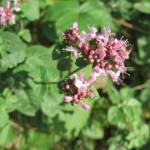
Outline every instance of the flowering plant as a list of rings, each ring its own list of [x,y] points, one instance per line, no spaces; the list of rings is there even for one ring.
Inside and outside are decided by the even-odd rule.
[[[7,24],[7,23],[11,24],[15,24],[15,18],[16,18],[14,13],[21,11],[20,10],[19,4],[18,0],[14,0],[14,3],[12,8],[11,5],[11,1],[9,0],[6,1],[6,6],[4,7],[0,7],[0,25],[3,26]]]
[[[80,33],[79,31],[78,33],[78,24],[74,23],[72,27],[66,30],[62,35],[67,44],[67,47],[63,49],[65,51],[70,52],[76,57],[74,58],[83,57],[89,62],[87,63],[92,64],[92,69],[91,74],[87,80],[86,79],[85,80],[83,75],[80,75],[68,80],[63,86],[65,93],[70,93],[71,91],[72,96],[65,96],[65,100],[66,102],[70,102],[70,101],[76,104],[79,103],[83,106],[83,108],[87,109],[90,107],[85,103],[83,101],[83,97],[87,97],[92,98],[93,94],[89,88],[89,86],[95,82],[96,82],[98,76],[99,77],[104,77],[111,76],[111,77],[113,81],[118,83],[121,81],[120,76],[126,73],[127,69],[124,64],[125,60],[129,58],[129,55],[130,51],[128,42],[122,39],[117,40],[119,39],[116,38],[114,33],[112,33],[110,29],[105,28],[102,34],[98,33],[97,29],[95,27],[91,27],[90,26],[88,34],[84,31]]]
[[[149,0],[136,1],[126,0],[31,0],[1,0],[0,3],[0,150],[87,150],[148,150],[149,148],[150,100],[150,75],[149,28],[150,24],[149,22],[150,7]],[[111,28],[103,28],[108,26]]]

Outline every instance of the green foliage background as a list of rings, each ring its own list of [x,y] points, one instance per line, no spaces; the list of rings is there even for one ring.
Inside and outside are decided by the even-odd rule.
[[[9,26],[0,29],[0,149],[5,150],[105,150],[140,150],[150,150],[149,130],[150,120],[150,0],[26,0],[21,6],[22,12],[17,17],[17,23],[13,26]],[[132,52],[130,56],[130,60],[126,62],[129,75],[125,75],[123,86],[113,85],[111,81],[100,80],[95,89],[97,93],[95,100],[91,101],[92,110],[85,111],[79,106],[72,106],[63,102],[63,94],[58,90],[59,82],[66,78],[69,70],[78,72],[80,70],[88,74],[90,66],[86,67],[84,63],[76,63],[71,59],[69,54],[65,54],[61,52],[62,47],[61,42],[61,33],[75,21],[79,23],[81,30],[85,30],[89,26],[94,25],[100,29],[110,26],[120,39],[122,35],[129,40],[132,46]],[[1,5],[4,4],[5,0],[1,0]]]

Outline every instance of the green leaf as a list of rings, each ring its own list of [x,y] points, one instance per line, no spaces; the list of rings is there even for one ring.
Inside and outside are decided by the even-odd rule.
[[[150,55],[149,48],[150,38],[145,36],[142,37],[141,36],[138,40],[138,44],[139,54],[140,59],[141,59],[145,62],[146,62],[150,63],[150,57],[149,59]]]
[[[127,101],[131,99],[130,98],[134,97],[134,94],[132,89],[128,87],[124,87],[126,88],[122,88],[120,91],[120,94],[121,98],[123,101]]]
[[[117,90],[113,85],[111,81],[108,81],[108,83],[105,90],[106,90],[107,94],[108,94],[109,98],[112,102],[114,104],[119,104],[121,100],[120,95],[120,94]]]
[[[5,54],[2,56],[1,63],[1,69],[4,70],[10,68],[12,68],[16,66],[20,63],[24,61],[25,57],[25,53],[21,51],[19,52],[14,52],[9,54]]]
[[[32,131],[28,132],[29,136],[28,134],[27,143],[27,148],[30,147],[31,149],[40,150],[47,150],[51,149],[51,148],[53,144],[53,140],[51,134],[49,134],[45,132],[40,132],[37,130],[38,131],[34,131],[30,130]]]
[[[40,4],[40,6],[44,7],[48,5],[53,5],[58,1],[56,0],[39,0]]]
[[[43,99],[44,99],[41,106],[43,113],[47,115],[47,116],[51,118],[52,117],[56,116],[61,110],[60,105],[59,105],[63,100],[63,96],[59,91],[59,87],[58,89],[57,84],[53,84],[53,85],[48,86],[47,91],[44,96]]]
[[[3,51],[1,55],[0,64],[0,71],[3,72],[7,71],[8,68],[12,68],[16,66],[20,63],[24,61],[26,55],[25,52],[26,45],[22,42],[18,36],[10,32],[1,32],[0,36],[3,42]]]
[[[9,123],[9,117],[8,112],[5,111],[7,110],[0,108],[0,129],[5,126]]]
[[[60,18],[65,16],[66,15],[70,13],[76,12],[78,10],[79,6],[79,2],[76,0],[66,0],[68,1],[62,0],[61,1],[59,0],[54,3],[53,4],[53,5],[49,7],[48,12],[46,18],[52,20],[52,21],[56,21]]]
[[[86,124],[90,114],[91,110],[86,111],[84,110],[83,109],[81,106],[73,106],[73,113],[70,114],[64,113],[59,114],[60,120],[63,120],[61,121],[65,122],[65,129],[67,130],[64,134],[65,136],[69,138],[69,137],[73,136],[77,136],[81,130],[85,125]]]
[[[123,0],[116,0],[118,1],[113,1],[112,4],[112,8],[113,6],[112,11],[115,12],[117,14],[122,15],[120,17],[125,19],[123,20],[128,20],[132,19],[133,14],[135,13],[135,9],[133,9],[133,3],[130,1],[126,0],[122,1]]]
[[[23,40],[25,40],[27,42],[31,42],[32,39],[30,31],[31,30],[25,29],[19,32],[19,36],[23,38]]]
[[[149,93],[150,89],[150,88],[147,88],[143,90],[140,95],[140,100],[142,100],[142,102],[147,103],[149,102],[150,96],[150,91]]]
[[[45,19],[47,21],[55,21],[55,23],[57,31],[57,35],[59,35],[59,37],[61,33],[67,28],[72,25],[75,20],[77,20],[77,16],[79,8],[79,2],[76,0],[66,0],[68,1],[63,0],[62,1],[58,1],[54,2],[48,9],[48,13],[47,11]]]
[[[56,23],[57,34],[60,38],[60,34],[65,31],[65,30],[71,26],[72,26],[72,25],[75,21],[76,20],[77,12],[75,11],[76,12],[72,11],[64,15],[60,18],[58,19]]]
[[[150,14],[150,1],[148,0],[143,0],[145,1],[138,2],[134,4],[134,8],[143,13]]]
[[[21,9],[23,13],[23,17],[26,17],[28,20],[33,21],[39,19],[40,15],[39,0],[29,0],[29,1],[22,3],[21,8]]]
[[[86,125],[91,113],[93,105],[97,98],[98,100],[99,98],[99,96],[96,89],[93,89],[95,94],[96,94],[94,99],[88,99],[84,100],[92,107],[88,110],[84,110],[80,105],[74,106],[72,106],[72,110],[71,108],[68,113],[59,113],[59,116],[60,120],[64,122],[65,124],[65,126],[66,132],[64,133],[65,137],[70,138],[68,137],[76,136],[78,135],[82,128]],[[65,104],[68,105],[70,104]]]
[[[14,96],[15,96],[15,99],[17,99],[17,103],[11,103],[13,104],[9,106],[10,108],[10,106],[21,113],[22,113],[28,116],[35,116],[36,112],[40,109],[42,101],[44,100],[43,97],[46,91],[45,90],[47,89],[44,89],[44,92],[42,91],[43,85],[39,84],[35,84],[31,79],[29,79],[24,82],[20,83],[21,84],[23,85],[24,83],[24,88],[22,88],[16,89]],[[10,102],[8,103],[11,104]],[[10,100],[11,100],[10,98],[9,102]]]
[[[14,132],[10,125],[6,125],[3,129],[0,129],[0,146],[6,147],[5,146],[12,143],[14,138]]]
[[[83,131],[83,134],[88,137],[92,139],[101,139],[104,135],[104,129],[103,128],[98,121],[94,120],[96,121],[91,122],[91,124],[86,127]]]
[[[113,106],[109,108],[108,115],[108,121],[111,123],[109,124],[116,125],[121,128],[125,127],[124,126],[125,117],[123,112],[121,108],[120,110],[120,108],[116,106]]]
[[[11,32],[1,32],[0,35],[1,38],[4,46],[5,47],[5,51],[12,53],[15,52],[24,51],[26,47],[26,46],[17,35]]]
[[[53,49],[54,47],[47,49],[46,47],[37,45],[36,46],[32,46],[27,49],[27,58],[25,64],[26,68],[25,66],[24,70],[25,68],[28,73],[29,71],[29,76],[33,78],[35,81],[40,82],[58,82],[60,78],[60,72],[57,68],[58,62],[57,60],[53,60],[52,55]]]
[[[10,89],[6,88],[5,89],[3,92],[3,94],[5,105],[6,111],[9,113],[15,111],[17,107],[18,103],[18,101],[17,97],[13,94],[12,93]]]
[[[132,98],[131,100],[130,98],[123,108],[123,110],[127,120],[131,122],[134,120],[139,120],[140,118],[141,110],[141,106],[139,102],[135,99]]]
[[[80,27],[81,30],[85,29],[85,27],[93,25],[102,27],[107,26],[112,26],[112,20],[111,16],[109,12],[103,3],[97,0],[93,1],[94,0],[91,0],[86,2],[82,5],[81,5],[79,13],[78,20]]]
[[[121,132],[116,131],[115,134],[116,135],[111,136],[108,140],[108,144],[109,146],[108,150],[117,150],[118,149],[123,150],[127,150],[125,145],[124,134]]]
[[[107,26],[113,26],[112,20],[111,16],[109,12],[103,3],[97,0],[93,1],[88,1],[79,6],[79,4],[77,0],[70,0],[66,1],[58,1],[51,6],[49,7],[45,21],[55,21],[57,32],[58,35],[73,24],[74,22],[78,22],[81,30],[85,29],[88,26],[98,26],[102,27]]]
[[[136,126],[136,128],[135,128],[128,134],[127,139],[128,140],[129,140],[128,148],[130,149],[136,147],[137,147],[137,148],[142,146],[143,145],[148,141],[149,137],[149,130],[150,132],[148,125],[142,123],[138,123]]]
[[[83,73],[86,79],[88,79],[90,76],[92,72],[92,65],[90,65],[92,64],[88,65],[84,67],[77,72],[78,74]]]
[[[41,97],[39,96],[40,94],[40,89],[41,91],[40,87],[41,87],[40,85],[36,85],[33,81],[29,80],[28,83],[28,89],[24,90],[25,89],[17,89],[15,93],[15,97],[16,96],[18,101],[16,105],[17,108],[16,109],[20,112],[28,116],[34,116],[39,109],[40,109]]]

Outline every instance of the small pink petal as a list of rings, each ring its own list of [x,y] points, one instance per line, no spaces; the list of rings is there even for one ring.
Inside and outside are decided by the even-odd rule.
[[[12,11],[15,12],[20,12],[21,10],[19,6],[14,6],[16,7],[12,8]]]
[[[91,38],[89,39],[94,38],[96,38],[97,29],[94,27],[92,27],[88,30],[90,30],[90,33],[89,34]]]
[[[84,103],[82,105],[83,109],[88,110],[90,107],[88,104]]]
[[[109,73],[114,82],[118,82],[120,74],[120,71],[115,72],[111,71],[107,72]]]
[[[65,96],[64,99],[65,102],[71,102],[73,99],[73,97],[71,96]]]
[[[78,27],[78,23],[76,21],[73,25],[73,29],[76,29],[77,31]]]
[[[92,73],[92,74],[87,81],[87,85],[88,83],[89,85],[96,81],[97,77],[97,73]]]
[[[106,56],[106,52],[102,49],[100,49],[99,52],[99,57],[102,61]]]
[[[93,72],[99,73],[99,69],[101,69],[97,66],[96,65],[93,69]]]

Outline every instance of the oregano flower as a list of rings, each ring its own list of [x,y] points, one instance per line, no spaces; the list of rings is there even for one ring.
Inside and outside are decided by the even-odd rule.
[[[79,28],[77,23],[74,23],[73,26],[68,29],[62,34],[64,39],[67,41],[69,47],[71,47],[71,51],[67,48],[63,50],[70,51],[73,53],[75,57],[80,57],[81,55],[85,57],[89,63],[93,65],[93,68],[98,67],[103,73],[104,74],[111,76],[114,82],[115,82],[119,83],[120,79],[120,75],[126,73],[127,69],[124,64],[125,60],[129,58],[130,51],[128,41],[123,39],[118,39],[116,38],[114,32],[113,34],[109,28],[105,28],[103,32],[101,33],[97,32],[98,30],[94,27],[90,27],[88,32],[82,31],[83,32],[78,32],[78,28]],[[94,68],[93,71],[94,73]]]
[[[63,90],[65,94],[64,101],[67,102],[71,102],[73,104],[79,104],[86,110],[90,108],[90,107],[85,101],[86,98],[88,98],[92,99],[94,97],[94,93],[93,92],[90,88],[90,84],[89,84],[88,80],[86,80],[83,74],[81,74],[78,76],[77,74],[73,74],[70,78],[65,81],[62,86],[62,90]]]
[[[121,74],[125,74],[127,71],[127,69],[124,64],[125,60],[129,58],[130,51],[128,41],[123,39],[118,39],[116,38],[114,32],[113,34],[109,28],[104,28],[103,32],[99,33],[97,29],[94,27],[90,27],[87,32],[83,31],[79,33],[79,28],[78,23],[74,23],[73,26],[66,30],[62,35],[67,44],[67,47],[62,50],[64,51],[71,52],[75,57],[76,58],[83,56],[81,57],[87,58],[86,59],[90,65],[91,63],[93,67],[91,71],[91,74],[87,80],[85,79],[83,74],[78,75],[74,75],[74,78],[70,77],[69,79],[65,81],[62,88],[65,93],[65,97],[64,98],[65,102],[70,102],[73,104],[81,104],[81,106],[85,109],[89,109],[89,104],[85,103],[85,99],[88,98],[92,99],[94,95],[93,91],[89,88],[97,79],[97,77],[105,77],[110,76],[114,82],[119,83],[120,83],[121,79],[120,78]]]
[[[11,5],[11,4],[10,0],[7,0],[6,2],[6,6],[4,7],[0,7],[0,26],[3,26],[7,24],[15,24],[16,20],[16,18],[15,13],[20,11],[19,3],[18,0],[14,0],[14,4],[12,8]]]

